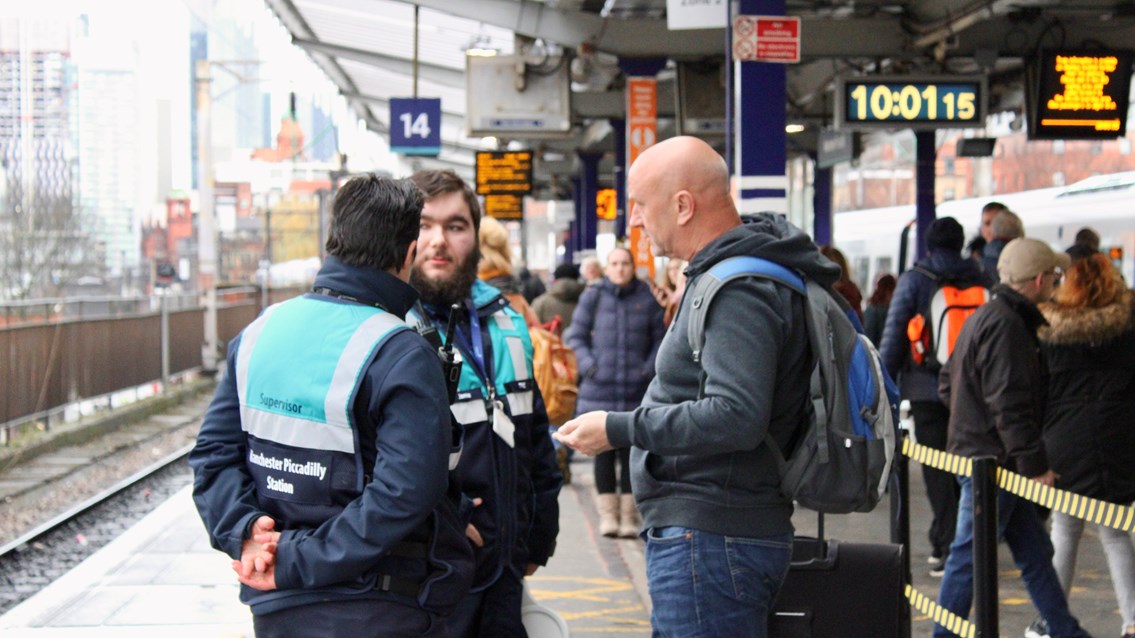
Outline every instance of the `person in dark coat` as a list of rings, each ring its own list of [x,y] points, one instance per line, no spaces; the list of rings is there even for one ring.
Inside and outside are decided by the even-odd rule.
[[[551,289],[537,297],[533,302],[531,306],[541,324],[546,324],[558,316],[561,320],[561,330],[566,333],[571,324],[572,316],[585,286],[579,281],[579,269],[573,264],[568,263],[557,266],[553,273],[553,280]]]
[[[1135,430],[1130,421],[1135,412],[1135,294],[1126,288],[1119,273],[1102,253],[1077,260],[1065,275],[1065,282],[1052,301],[1038,306],[1050,325],[1040,328],[1039,337],[1049,372],[1048,393],[1044,424],[1044,439],[1051,467],[1059,476],[1056,486],[1078,494],[1129,506],[1135,499]],[[1121,634],[1129,638],[1135,636],[1135,547],[1129,534],[1101,524],[1098,528],[1122,618]],[[1084,520],[1053,510],[1052,521],[1053,562],[1066,596],[1071,590],[1078,547],[1085,526]]]
[[[1025,236],[1024,226],[1020,217],[1007,208],[996,213],[989,226],[992,237],[983,248],[982,265],[986,272],[995,282],[999,282],[998,269],[999,256],[1006,245],[1014,239]]]
[[[888,372],[899,381],[901,397],[910,401],[917,439],[920,444],[940,450],[946,450],[949,411],[939,400],[937,391],[938,371],[915,364],[911,358],[907,326],[910,319],[927,307],[936,287],[936,282],[920,270],[912,269],[902,274],[890,303],[880,349],[883,362]],[[926,234],[927,255],[915,266],[937,275],[973,281],[989,286],[991,282],[978,263],[961,255],[965,231],[952,216],[934,220]],[[923,464],[922,473],[933,514],[928,533],[931,550],[929,561],[932,575],[941,576],[955,529],[959,487],[953,475]]]
[[[546,288],[544,283],[539,276],[535,275],[525,266],[521,266],[516,273],[519,280],[522,293],[527,302],[531,303],[538,297],[546,292]]]
[[[577,408],[579,414],[596,410],[626,411],[638,407],[655,372],[655,358],[664,335],[663,308],[657,303],[647,283],[634,277],[633,257],[628,249],[618,247],[608,255],[605,280],[585,290],[576,309],[571,328],[565,333],[565,341],[575,352],[580,373],[580,389]],[[600,517],[600,533],[606,536],[637,537],[639,530],[639,520],[631,488],[629,447],[600,453],[596,456],[594,467]],[[616,483],[616,464],[621,475]]]
[[[963,457],[993,456],[1000,467],[1052,488],[1057,477],[1049,462],[1042,432],[1047,381],[1036,330],[1046,323],[1036,304],[1051,298],[1060,271],[1071,263],[1066,253],[1055,253],[1046,243],[1033,239],[1020,238],[1007,244],[997,264],[1002,283],[993,289],[993,297],[963,324],[952,355],[940,373],[939,395],[950,409],[948,452]],[[1071,612],[1052,563],[1053,546],[1035,504],[1001,489],[997,490],[997,535],[1006,541],[1032,601],[1051,629],[1052,638],[1085,638],[1089,637]],[[969,615],[973,597],[974,531],[973,479],[960,475],[961,492],[954,540],[951,547],[937,601],[940,606],[964,619]],[[936,622],[933,638],[949,638],[955,634]]]
[[[896,278],[891,273],[884,273],[877,278],[875,289],[867,302],[867,306],[864,312],[864,332],[877,348],[881,345],[883,332],[889,307],[897,282]]]

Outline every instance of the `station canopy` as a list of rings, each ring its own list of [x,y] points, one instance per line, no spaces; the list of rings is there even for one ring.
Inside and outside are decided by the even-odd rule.
[[[418,5],[417,96],[441,99],[441,151],[436,157],[418,157],[421,166],[452,168],[471,179],[475,152],[493,144],[469,133],[469,91],[484,91],[487,84],[466,70],[470,54],[513,56],[515,73],[535,87],[546,77],[566,73],[570,80],[570,121],[567,132],[496,135],[500,149],[512,143],[534,150],[537,194],[562,197],[579,166],[576,151],[608,152],[614,148],[610,120],[625,117],[625,75],[619,66],[649,60],[666,61],[658,77],[659,136],[674,135],[679,109],[679,77],[718,73],[724,87],[725,28],[669,30],[665,0],[265,0],[301,48],[324,70],[370,129],[385,135],[391,129],[389,99],[413,96],[415,9]],[[790,136],[789,153],[813,153],[820,129],[833,125],[833,88],[841,78],[869,75],[985,75],[988,79],[988,112],[1024,111],[1025,64],[1047,48],[1094,51],[1135,48],[1135,2],[1128,0],[787,0],[786,14],[800,18],[800,62],[787,66],[787,121],[805,126],[805,133]],[[610,175],[611,165],[608,153],[600,175]],[[495,96],[474,95],[478,103]]]

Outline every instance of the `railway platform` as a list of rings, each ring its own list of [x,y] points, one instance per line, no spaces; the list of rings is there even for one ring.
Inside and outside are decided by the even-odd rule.
[[[186,488],[89,559],[0,618],[0,635],[17,637],[196,636],[227,638],[252,635],[251,616],[237,598],[237,586],[227,557],[211,549]],[[598,536],[591,475],[591,460],[577,455],[573,463],[574,482],[560,493],[561,527],[557,552],[548,565],[527,581],[534,599],[566,620],[572,636],[605,635],[649,636],[650,603],[645,580],[645,565],[641,540],[611,540]],[[1095,530],[1089,525],[1083,540],[1071,606],[1087,630],[1094,636],[1118,636],[1119,618],[1105,560]],[[912,584],[917,592],[934,599],[940,581],[929,576],[926,560],[930,550],[925,536],[930,516],[917,464],[912,462],[910,507]],[[1001,636],[1016,638],[1036,615],[1006,548],[999,547]],[[825,517],[825,537],[850,541],[887,542],[890,528],[889,509],[884,502],[872,513]],[[800,509],[794,518],[799,535],[815,535],[816,514]],[[912,637],[929,636],[933,624],[926,615],[912,609]]]

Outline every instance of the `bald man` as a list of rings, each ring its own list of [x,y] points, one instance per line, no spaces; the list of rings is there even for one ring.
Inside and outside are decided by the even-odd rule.
[[[560,427],[555,437],[587,455],[631,445],[632,488],[644,520],[648,577],[653,605],[652,623],[656,636],[767,636],[767,615],[788,569],[792,542],[792,502],[780,494],[775,457],[763,442],[769,433],[781,449],[788,449],[806,421],[811,358],[807,343],[803,297],[768,279],[740,278],[720,289],[708,314],[701,363],[695,363],[687,340],[689,295],[685,298],[657,353],[655,376],[639,409],[624,413],[588,412]],[[829,287],[838,279],[839,269],[820,255],[809,237],[774,213],[740,216],[730,195],[728,170],[722,158],[709,145],[693,137],[676,137],[656,144],[637,158],[627,177],[631,227],[643,227],[656,254],[689,261],[687,290],[713,265],[732,256],[757,256],[780,264]],[[704,374],[704,394],[698,392]]]

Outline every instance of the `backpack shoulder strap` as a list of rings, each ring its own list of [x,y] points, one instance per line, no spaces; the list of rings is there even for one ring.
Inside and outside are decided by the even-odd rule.
[[[917,272],[927,277],[932,281],[937,283],[942,277],[941,275],[921,265],[916,265],[912,267],[912,271]]]
[[[768,279],[790,288],[801,295],[807,295],[806,286],[802,277],[784,266],[762,258],[747,256],[739,256],[726,259],[716,264],[696,279],[693,289],[685,293],[691,296],[687,335],[688,342],[693,352],[693,358],[696,363],[700,363],[701,353],[705,340],[705,323],[710,303],[722,287],[735,279],[743,277],[758,277]]]
[[[687,335],[688,342],[693,353],[693,359],[700,367],[701,351],[705,341],[705,323],[710,304],[719,290],[733,280],[744,277],[758,277],[771,280],[807,297],[807,285],[800,275],[777,263],[761,258],[749,256],[739,256],[722,260],[696,279],[693,288],[686,291],[686,295],[691,295]],[[773,454],[779,473],[783,477],[787,461],[770,433],[766,432],[764,440]],[[703,397],[706,380],[705,370],[701,368],[699,372],[699,383],[698,398]]]

